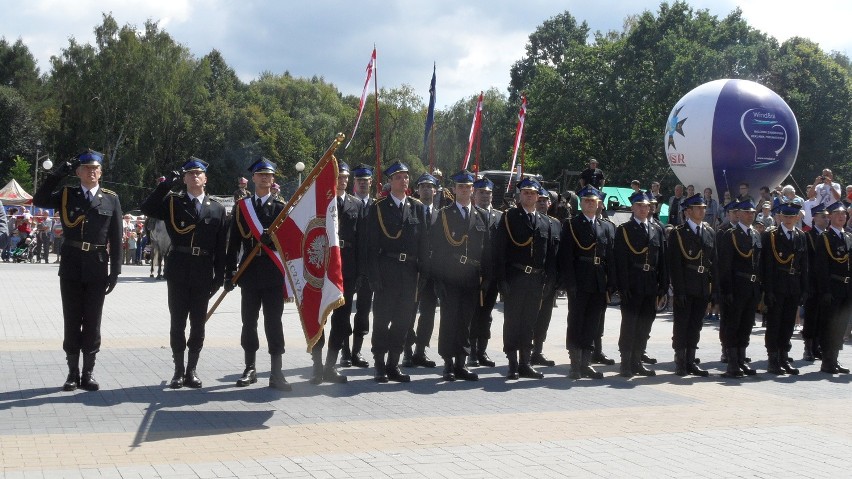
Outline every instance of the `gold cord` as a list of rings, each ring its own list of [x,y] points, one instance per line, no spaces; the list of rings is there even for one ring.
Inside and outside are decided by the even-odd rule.
[[[636,255],[646,254],[649,250],[649,246],[647,246],[641,251],[637,251],[633,246],[629,240],[628,233],[627,235],[626,227],[622,227],[623,236],[626,243],[631,252]],[[650,246],[650,237],[649,239],[649,244]]]
[[[581,244],[574,231],[572,221],[568,220],[569,229],[576,244],[581,250],[585,251],[589,251],[597,245],[597,241],[592,242],[588,247],[585,247]]]
[[[245,230],[242,226],[240,219],[241,209],[238,202],[236,209],[234,221],[236,222],[239,232],[240,236],[244,239],[249,239],[251,236],[251,232]],[[244,201],[243,199],[239,201]]]
[[[699,248],[699,252],[694,256],[689,256],[686,251],[683,244],[682,238],[680,234],[680,228],[675,228],[675,232],[678,239],[679,246],[682,254],[685,259],[690,260],[703,259],[703,247]]]
[[[503,218],[506,230],[510,239],[515,246],[522,247],[526,247],[532,243],[532,235],[525,243],[520,243],[516,241],[512,234],[511,229],[508,222],[508,211],[503,214]]]
[[[173,229],[179,234],[185,234],[195,229],[195,223],[185,228],[178,228],[175,223],[174,212],[174,196],[170,196],[170,219]]]
[[[381,205],[377,205],[377,210],[378,216],[377,218],[384,235],[389,239],[395,240],[400,238],[403,230],[401,226],[398,233],[394,236],[390,235],[387,230],[384,223],[383,218],[381,210]],[[387,196],[385,198],[378,201],[387,201]]]
[[[847,252],[845,256],[839,257],[835,257],[832,252],[829,241],[827,236],[828,232],[828,229],[826,229],[823,234],[826,250],[828,254],[831,259],[838,263],[844,263],[848,262],[849,258],[849,253]]]
[[[456,241],[452,238],[446,218],[445,210],[441,208],[440,212],[442,220],[444,234],[449,244],[456,247],[460,246],[465,243],[468,239],[468,235],[466,234],[462,236],[460,240]]]
[[[770,234],[770,239],[773,255],[775,259],[778,263],[783,265],[791,263],[795,257],[795,253],[791,254],[787,260],[783,260],[779,255],[777,251],[776,240],[777,232],[781,229],[777,229]]]
[[[748,254],[743,253],[738,247],[735,236],[736,236],[736,232],[735,232],[732,227],[731,236],[733,244],[733,245],[737,253],[743,258],[752,258],[754,251],[753,247]],[[734,228],[738,228],[738,226],[734,226]]]
[[[73,228],[79,225],[86,217],[86,215],[80,215],[74,222],[70,222],[68,215],[67,208],[67,199],[68,189],[67,187],[63,189],[62,202],[62,207],[61,211],[62,215],[62,221],[65,226],[69,228]]]

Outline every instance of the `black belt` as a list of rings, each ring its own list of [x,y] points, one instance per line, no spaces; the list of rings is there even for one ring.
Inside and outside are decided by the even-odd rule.
[[[87,242],[81,242],[73,240],[65,240],[63,243],[86,252],[91,251],[106,251],[106,245],[94,244]]]
[[[534,267],[517,263],[511,263],[511,266],[527,274],[540,274],[544,272],[544,268],[534,268]]]
[[[797,270],[796,268],[792,267],[788,268],[778,268],[778,270],[787,273],[791,275],[799,275],[801,274],[801,270]]]
[[[209,251],[201,249],[200,247],[175,246],[174,246],[170,250],[175,252],[189,254],[193,256],[206,256],[211,255]]]
[[[835,280],[847,284],[851,281],[849,276],[844,276],[832,274],[831,273],[830,278]]]
[[[749,274],[741,272],[736,272],[736,275],[740,277],[748,280],[751,282],[756,282],[757,278],[757,274]]]
[[[342,239],[339,239],[339,248],[344,249],[342,248],[351,247],[352,240],[347,241]]]
[[[702,265],[697,266],[692,264],[688,264],[687,263],[686,268],[693,270],[699,273],[699,274],[703,274],[705,272],[706,268]]]
[[[410,255],[406,253],[393,253],[383,252],[382,255],[389,258],[397,260],[400,262],[414,261],[414,258]]]
[[[455,254],[452,256],[461,264],[472,265],[470,266],[478,267],[481,265],[480,261],[473,259],[469,258],[468,256]]]
[[[581,261],[592,263],[595,265],[600,265],[601,263],[601,258],[598,256],[591,257],[589,256],[580,256],[577,258]]]
[[[639,269],[643,271],[656,271],[656,267],[649,265],[651,264],[645,264],[633,263],[633,267],[637,269]]]

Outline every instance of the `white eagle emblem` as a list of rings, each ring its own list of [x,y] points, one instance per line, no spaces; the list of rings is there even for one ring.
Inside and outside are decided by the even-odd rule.
[[[308,255],[307,259],[310,264],[318,268],[324,267],[325,254],[328,244],[327,236],[316,236],[311,243],[307,251]]]

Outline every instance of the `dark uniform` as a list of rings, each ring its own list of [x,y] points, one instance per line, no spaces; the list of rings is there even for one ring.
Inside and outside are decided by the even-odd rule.
[[[487,281],[488,288],[483,292],[481,304],[478,304],[470,326],[470,337],[471,351],[468,366],[480,366],[494,367],[495,363],[489,356],[487,352],[488,343],[491,337],[492,312],[498,296],[498,287],[496,281]],[[488,222],[489,234],[492,240],[490,250],[486,253],[494,259],[494,239],[497,230],[500,226],[503,213],[490,205],[486,210]],[[487,178],[482,178],[474,182],[474,188],[493,190],[494,184]]]
[[[547,277],[542,294],[542,300],[537,314],[534,328],[531,360],[531,364],[535,365],[551,367],[555,366],[555,362],[547,358],[543,352],[543,345],[546,339],[553,312],[555,299],[557,291],[558,273]],[[546,214],[541,214],[542,219],[548,223],[550,230],[550,237],[554,239],[551,245],[554,257],[558,256],[558,251],[562,226],[559,220]],[[539,192],[540,197],[549,197],[549,193],[543,189]]]
[[[367,269],[369,281],[374,294],[373,309],[374,325],[372,339],[372,350],[375,359],[376,381],[383,382],[390,380],[408,382],[410,378],[399,370],[399,359],[404,347],[406,335],[414,321],[416,313],[419,275],[418,266],[425,244],[424,207],[420,201],[407,196],[400,203],[390,194],[375,201],[368,215],[365,231],[367,240]],[[395,173],[407,173],[408,167],[397,161],[384,172],[389,181]]]
[[[549,278],[557,274],[554,246],[557,240],[553,237],[549,223],[543,216],[535,212],[527,213],[521,206],[511,208],[505,212],[494,239],[495,276],[504,299],[504,350],[509,362],[508,379],[515,379],[519,377],[542,378],[543,374],[535,370],[530,364],[530,347],[533,337],[536,315],[531,313],[540,309],[544,285]],[[541,187],[537,181],[526,178],[517,184],[519,190],[529,189],[537,192]]]
[[[799,370],[792,366],[788,359],[797,311],[807,290],[808,272],[809,267],[806,234],[796,227],[790,230],[781,225],[764,231],[761,240],[764,250],[761,275],[764,294],[764,301],[768,308],[765,318],[766,326],[765,341],[768,357],[768,372],[775,374],[798,374]],[[786,216],[798,216],[801,206],[793,203],[786,203],[779,206],[780,214]]]
[[[366,260],[369,250],[363,238],[366,238],[366,220],[369,212],[375,200],[369,196],[363,199],[353,195],[358,207],[358,218],[356,227],[362,240],[358,242],[358,273],[359,277],[356,285],[355,306],[355,314],[353,319],[352,342],[351,355],[347,355],[348,346],[345,342],[341,363],[345,366],[351,365],[364,368],[369,367],[369,362],[362,357],[361,352],[364,337],[369,333],[370,317],[373,294],[368,280],[366,267],[360,267],[366,264]],[[352,173],[354,178],[372,178],[372,169],[362,163]]]
[[[801,333],[804,344],[803,360],[812,362],[816,359],[823,359],[819,344],[820,330],[823,319],[820,313],[820,299],[817,290],[817,281],[815,275],[815,261],[816,249],[823,246],[823,241],[821,237],[822,231],[815,225],[806,233],[808,252],[808,287],[804,307],[803,327]],[[814,218],[818,215],[827,215],[824,204],[819,204],[811,209],[811,213]]]
[[[728,368],[723,377],[741,377],[745,374],[752,375],[757,372],[745,363],[746,352],[754,323],[755,311],[761,295],[760,278],[760,257],[762,248],[759,234],[750,226],[744,227],[743,223],[738,223],[717,238],[719,288],[722,300],[722,310],[723,320],[721,324],[724,345],[727,349]],[[739,202],[736,208],[740,211],[754,211],[754,206],[749,199]]]
[[[470,204],[461,206],[456,203],[440,209],[435,223],[429,231],[429,246],[432,260],[428,269],[441,302],[441,317],[439,334],[438,351],[445,363],[443,378],[448,381],[456,379],[477,380],[479,376],[466,368],[466,359],[470,352],[469,338],[471,321],[492,277],[491,268],[491,247],[487,211]],[[451,177],[455,183],[473,185],[474,179],[472,174],[464,170]]]
[[[61,252],[62,260],[59,266],[60,287],[64,321],[64,333],[63,348],[66,354],[69,370],[69,374],[62,388],[67,391],[72,391],[78,387],[91,391],[99,390],[99,385],[93,375],[95,359],[101,344],[100,326],[105,295],[112,291],[121,272],[122,242],[122,213],[119,199],[115,192],[98,186],[95,191],[83,191],[82,186],[66,186],[56,189],[63,177],[76,169],[100,167],[102,160],[102,154],[89,150],[78,155],[73,161],[62,162],[46,179],[33,196],[33,203],[36,207],[55,209],[61,217],[64,241]],[[79,359],[82,351],[83,357],[82,377],[79,368]]]
[[[246,366],[242,376],[237,381],[237,386],[244,387],[256,382],[256,353],[259,348],[257,326],[261,307],[263,308],[264,326],[271,362],[270,387],[286,391],[292,390],[282,371],[282,356],[285,351],[282,318],[286,292],[283,273],[269,255],[276,252],[266,230],[281,213],[287,204],[270,192],[266,198],[259,198],[256,194],[246,198],[235,204],[227,252],[227,264],[225,274],[225,287],[233,290],[233,281],[238,265],[246,262],[259,242],[263,244],[238,279],[241,293],[241,313],[242,325],[241,340]],[[253,173],[275,173],[276,165],[262,158],[248,168]],[[249,211],[253,211],[259,223],[255,227],[264,233],[260,235],[253,233],[251,218],[242,213],[241,204]]]
[[[195,372],[204,339],[207,308],[210,296],[223,285],[225,262],[226,236],[226,214],[224,206],[205,195],[202,200],[191,198],[186,190],[175,193],[169,191],[174,183],[180,180],[181,175],[193,171],[206,172],[208,164],[196,158],[192,158],[181,167],[181,172],[174,172],[171,179],[161,182],[150,196],[141,204],[141,211],[150,217],[163,220],[172,244],[165,267],[170,315],[170,342],[175,368],[170,387],[176,390],[184,385],[198,389],[203,385]],[[185,332],[188,317],[190,325],[190,333],[188,342]],[[189,348],[186,369],[184,365],[184,352]]]
[[[700,225],[687,218],[683,223],[677,226],[671,231],[667,246],[668,265],[673,293],[673,333],[672,344],[675,354],[675,374],[679,376],[693,375],[707,377],[709,373],[696,365],[695,357],[706,309],[711,297],[715,280],[715,245],[716,235],[710,225],[703,221]],[[694,206],[704,207],[703,197],[697,194],[685,200],[684,209]]]
[[[645,351],[656,312],[656,298],[666,294],[669,281],[665,261],[665,247],[664,234],[656,225],[649,221],[641,223],[634,218],[618,226],[615,234],[613,253],[617,285],[621,295],[621,309],[622,317],[619,340],[619,348],[622,358],[620,374],[629,378],[635,374],[654,377],[655,372],[644,367],[641,360],[642,353]],[[632,204],[642,203],[650,204],[650,200],[642,191],[631,195],[630,200]]]
[[[817,244],[814,269],[824,322],[820,327],[820,335],[819,339],[823,357],[820,371],[832,374],[842,373],[848,374],[849,370],[838,363],[839,350],[843,348],[843,338],[852,305],[852,271],[849,254],[852,249],[852,234],[830,226],[823,232],[821,244]],[[829,213],[845,209],[840,201],[826,207]]]
[[[721,296],[718,285],[718,273],[717,275],[716,289],[711,293],[715,302],[720,305],[719,322],[719,337],[722,348],[720,359],[721,363],[727,363],[727,349],[724,336],[725,310],[721,306]],[[723,235],[729,232],[736,223],[735,219],[734,221],[723,221],[716,231],[715,246],[714,256],[718,266],[718,247]],[[735,199],[724,206],[724,210],[727,215],[732,212],[736,211],[738,203]],[[747,357],[747,362],[750,362]]]
[[[563,226],[558,258],[560,281],[568,293],[569,306],[566,344],[571,360],[571,378],[576,379],[583,377],[602,379],[602,373],[595,371],[591,364],[591,357],[595,339],[598,335],[600,317],[606,308],[607,292],[615,290],[615,278],[612,259],[613,247],[612,229],[603,226],[597,218],[588,219],[581,211]],[[581,199],[585,197],[597,197],[600,201],[604,195],[591,185],[582,189],[578,194]]]

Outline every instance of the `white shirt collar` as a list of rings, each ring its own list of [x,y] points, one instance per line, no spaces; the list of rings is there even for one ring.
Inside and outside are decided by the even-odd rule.
[[[692,230],[693,232],[697,233],[699,226],[698,224],[694,222],[691,218],[687,218],[687,222],[689,226]]]
[[[91,190],[87,190],[86,188],[81,185],[81,189],[82,189],[84,195],[89,191],[91,191],[92,198],[96,196],[99,190],[99,184],[94,186]]]
[[[587,220],[588,221],[592,223],[596,220],[596,217],[589,217],[584,214],[583,214],[584,216]]]
[[[792,230],[787,228],[785,225],[781,224],[781,229],[785,236],[790,232],[794,230]]]
[[[406,201],[407,196],[405,196],[401,199],[396,198],[393,194],[389,194],[390,198],[394,201],[396,207],[398,207]]]
[[[837,228],[832,225],[832,226],[829,227],[838,235],[843,236],[843,231]]]
[[[634,216],[633,219],[637,224],[646,228],[648,223],[647,221],[644,222],[639,220],[639,219]]]
[[[264,205],[271,196],[271,192],[266,195],[262,197],[257,196],[257,194],[254,195],[254,198],[255,202],[259,199],[261,200]]]
[[[741,222],[738,222],[739,227],[747,234],[749,234],[751,229],[750,226],[748,226]]]
[[[203,204],[205,197],[205,193],[202,193],[196,197],[187,192],[187,195],[190,200],[191,201],[195,199],[196,198],[200,201],[198,202]]]

